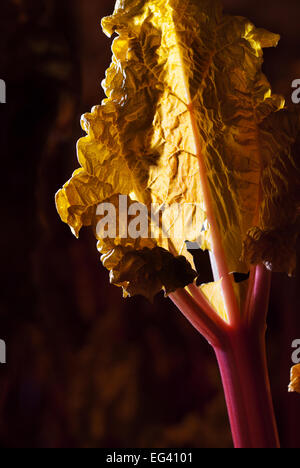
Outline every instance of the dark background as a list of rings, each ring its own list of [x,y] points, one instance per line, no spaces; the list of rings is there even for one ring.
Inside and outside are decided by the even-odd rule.
[[[34,447],[232,447],[219,375],[212,350],[166,298],[158,296],[153,306],[142,298],[123,300],[121,290],[109,285],[108,274],[100,264],[92,232],[83,231],[80,240],[76,240],[57,215],[54,204],[54,195],[76,167],[75,142],[82,134],[79,124],[80,115],[102,100],[103,94],[100,84],[110,60],[110,42],[102,33],[99,26],[100,18],[112,12],[114,0],[3,0],[1,4],[0,31],[0,78],[7,82],[7,104],[0,104],[1,198],[1,292],[0,337],[7,342],[7,366],[0,365],[0,446],[9,448]],[[300,396],[287,393],[293,339],[300,338],[299,280],[273,274],[268,335],[268,350],[274,400],[283,447],[300,447]],[[247,1],[223,0],[228,12],[246,16],[260,26],[283,35],[278,49],[266,51],[264,68],[276,92],[283,93],[291,106],[291,82],[300,76],[300,0]]]

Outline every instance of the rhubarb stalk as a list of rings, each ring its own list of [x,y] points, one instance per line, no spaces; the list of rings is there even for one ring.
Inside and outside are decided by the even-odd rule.
[[[189,293],[182,289],[171,295],[171,299],[201,334],[207,339],[214,349],[217,358],[223,385],[234,444],[235,448],[279,448],[279,441],[272,400],[267,366],[265,336],[269,294],[270,288],[270,274],[262,264],[252,269],[249,285],[247,302],[238,322],[234,324],[228,324],[218,317],[216,313],[205,301],[200,290],[194,284],[189,289]]]
[[[165,1],[149,0],[142,2],[125,0],[117,2],[114,14],[102,20],[103,30],[109,37],[117,33],[112,46],[113,58],[103,83],[106,99],[82,117],[82,125],[87,135],[78,141],[78,158],[80,167],[56,195],[56,205],[61,217],[78,237],[82,226],[93,226],[103,265],[109,270],[111,283],[123,288],[125,296],[143,295],[151,300],[162,289],[214,348],[222,376],[235,447],[279,447],[266,363],[265,335],[270,283],[270,275],[264,265],[275,271],[293,274],[296,263],[296,242],[299,224],[299,199],[294,188],[299,186],[298,162],[293,147],[299,133],[300,121],[298,113],[286,110],[283,97],[272,93],[269,82],[262,72],[263,48],[277,45],[280,36],[254,26],[247,18],[224,15],[219,0]],[[192,263],[185,241],[196,242],[204,250],[209,248],[216,282],[196,287],[203,274],[201,266]],[[177,217],[172,218],[177,204],[200,208],[200,218],[184,219],[184,229],[176,229]],[[130,219],[136,212],[136,203],[142,205],[140,212],[144,222],[131,219],[131,228],[143,225],[143,229],[127,229],[129,225],[117,200],[119,196],[126,197]],[[247,273],[251,267],[247,297],[234,283],[234,273]],[[152,206],[161,207],[162,224],[152,230]],[[98,220],[109,206],[111,215]]]

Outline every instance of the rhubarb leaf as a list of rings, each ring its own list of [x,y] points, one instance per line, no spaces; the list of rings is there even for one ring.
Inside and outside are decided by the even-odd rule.
[[[134,238],[130,236],[126,237],[124,232],[119,231],[116,237],[109,236],[104,235],[104,231],[108,226],[98,224],[104,218],[96,213],[95,224],[95,234],[98,241],[97,247],[101,255],[101,260],[103,264],[110,272],[110,279],[111,283],[123,288],[124,297],[138,295],[142,295],[146,297],[151,301],[158,292],[163,290],[168,294],[193,282],[198,275],[192,268],[190,264],[184,256],[172,255],[169,251],[158,246],[156,240],[149,237],[151,226],[151,218],[147,219],[147,229],[150,229],[144,234],[148,237],[142,237]],[[120,208],[120,201],[118,196],[115,196],[106,201],[116,208],[116,224],[120,226],[120,217],[122,214],[118,208]],[[136,203],[128,197],[123,197],[122,203],[126,203],[126,213]],[[134,216],[126,218],[130,231],[130,223],[134,221]]]
[[[300,393],[300,364],[299,364],[291,368],[291,379],[289,387],[289,392],[295,392]]]
[[[291,273],[294,263],[294,254],[287,247],[288,242],[295,242],[299,211],[295,185],[298,180],[298,166],[291,149],[299,128],[299,118],[283,111],[284,101],[281,96],[272,95],[269,83],[261,70],[263,59],[262,48],[276,46],[279,36],[257,28],[245,18],[224,15],[219,0],[118,0],[113,15],[102,20],[103,31],[108,35],[117,34],[112,46],[113,58],[103,83],[107,98],[81,120],[87,135],[78,142],[78,157],[81,167],[57,195],[57,208],[63,220],[68,223],[77,236],[83,225],[96,226],[97,205],[121,193],[141,203],[150,210],[151,203],[165,208],[167,223],[158,229],[155,239],[130,242],[130,252],[123,238],[121,248],[117,237],[110,240],[110,250],[106,251],[106,240],[98,246],[105,265],[112,271],[111,280],[132,293],[144,291],[136,283],[147,276],[152,278],[152,267],[163,274],[149,283],[154,293],[161,284],[167,292],[177,286],[172,269],[172,261],[160,249],[168,251],[175,259],[182,255],[192,264],[192,256],[187,252],[186,241],[197,242],[204,250],[212,247],[212,228],[208,220],[207,199],[211,200],[212,209],[225,257],[228,272],[248,273],[250,265],[263,261],[272,268]],[[176,218],[176,205],[193,204],[183,233],[171,229]],[[286,203],[285,196],[294,193],[289,208],[294,213],[291,219],[279,212]],[[181,285],[191,280],[191,272],[184,264]],[[158,265],[163,257],[169,266],[168,273]],[[108,263],[107,254],[110,259],[117,256],[118,262]],[[240,297],[243,286],[234,288]],[[153,266],[148,249],[153,252]],[[221,295],[220,282],[215,287]],[[202,182],[207,180],[208,192]],[[279,241],[277,251],[273,240]]]
[[[283,110],[271,116],[263,122],[262,129],[268,136],[264,142],[273,150],[272,159],[264,166],[262,175],[263,200],[260,211],[260,218],[259,225],[254,227],[249,231],[244,243],[244,257],[252,264],[264,263],[271,271],[286,272],[292,275],[296,268],[296,244],[300,229],[300,149],[299,126],[299,110],[291,111]]]

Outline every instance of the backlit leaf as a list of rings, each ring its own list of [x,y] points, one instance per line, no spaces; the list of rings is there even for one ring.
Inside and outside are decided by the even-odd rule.
[[[261,70],[263,60],[262,47],[277,46],[279,36],[258,28],[245,18],[223,15],[219,0],[118,0],[113,15],[101,21],[106,35],[119,34],[112,43],[113,59],[103,84],[107,98],[82,118],[82,126],[88,135],[78,143],[78,158],[82,167],[57,195],[57,206],[62,219],[69,224],[77,236],[82,225],[95,225],[97,205],[118,195],[126,195],[150,208],[151,203],[169,209],[169,220],[176,218],[174,204],[199,206],[197,223],[192,213],[185,233],[169,232],[171,223],[159,230],[156,238],[146,241],[142,239],[134,244],[129,240],[110,239],[110,249],[104,252],[106,241],[99,248],[105,265],[112,271],[110,280],[131,292],[144,292],[144,286],[136,284],[148,277],[153,278],[153,268],[161,274],[149,283],[154,294],[162,283],[168,292],[178,286],[169,267],[169,285],[164,271],[157,267],[163,257],[169,266],[173,265],[170,255],[182,263],[184,272],[180,284],[189,284],[192,274],[178,257],[182,255],[192,264],[192,257],[187,250],[185,241],[198,242],[203,249],[210,248],[212,229],[207,220],[206,192],[199,172],[199,158],[204,168],[217,229],[219,233],[229,272],[249,273],[250,264],[262,262],[277,270],[291,272],[295,263],[292,249],[297,235],[296,228],[299,219],[298,168],[291,149],[299,129],[299,117],[284,110],[284,98],[272,94],[269,83]],[[293,216],[281,212],[291,194],[289,209]],[[245,285],[235,288],[240,301]],[[164,228],[171,236],[167,239],[164,235]],[[148,249],[152,249],[153,263]]]
[[[174,256],[167,250],[157,246],[157,241],[148,237],[143,238],[123,237],[121,232],[115,237],[104,237],[102,232],[98,230],[96,225],[96,236],[98,240],[97,248],[101,254],[101,260],[103,264],[110,272],[110,279],[113,284],[123,287],[125,297],[139,294],[145,296],[151,301],[156,293],[163,289],[167,295],[168,294],[193,282],[197,275],[187,260],[184,256]],[[119,201],[117,195],[108,200],[115,206],[118,206]],[[129,209],[135,203],[129,197],[124,198]],[[120,212],[116,211],[117,225],[120,221]],[[129,217],[126,222],[130,223],[133,219]],[[149,219],[148,221],[149,233],[151,227]]]
[[[289,392],[296,392],[300,393],[300,364],[298,364],[291,369],[291,379],[289,387]]]
[[[296,243],[300,230],[300,160],[299,115],[298,111],[290,112],[283,110],[267,118],[263,123],[262,130],[267,132],[268,137],[265,142],[273,152],[271,161],[264,166],[262,175],[263,200],[260,211],[260,219],[259,226],[253,228],[249,231],[244,243],[245,257],[250,263],[255,264],[264,262],[272,271],[294,273],[296,266]]]

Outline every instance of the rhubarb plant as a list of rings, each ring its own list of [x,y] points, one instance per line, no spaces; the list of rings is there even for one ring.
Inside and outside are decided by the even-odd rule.
[[[255,27],[248,19],[223,14],[220,0],[117,0],[113,15],[102,20],[103,31],[109,36],[116,34],[112,46],[113,58],[103,83],[106,99],[82,117],[82,126],[87,135],[78,141],[78,160],[81,166],[55,197],[59,214],[77,237],[82,226],[93,226],[103,265],[109,270],[111,283],[123,288],[124,296],[141,294],[151,300],[161,289],[214,348],[221,374],[235,448],[274,448],[279,446],[266,361],[265,335],[271,276],[272,270],[292,275],[296,266],[296,243],[299,230],[300,185],[299,154],[296,149],[300,125],[299,112],[287,110],[283,97],[272,93],[269,82],[262,71],[263,48],[276,46],[280,36]],[[118,203],[120,196],[133,215],[137,202],[149,213],[152,206],[169,211],[162,227],[159,223],[149,236],[130,236],[123,224],[128,224]],[[118,228],[110,237],[97,228],[103,214],[98,206],[104,203],[114,204]],[[215,281],[206,284],[202,282],[201,262],[196,262],[190,245],[209,252]],[[175,216],[171,206],[192,206],[183,233],[169,229]],[[146,221],[150,225],[154,218],[149,216]]]

